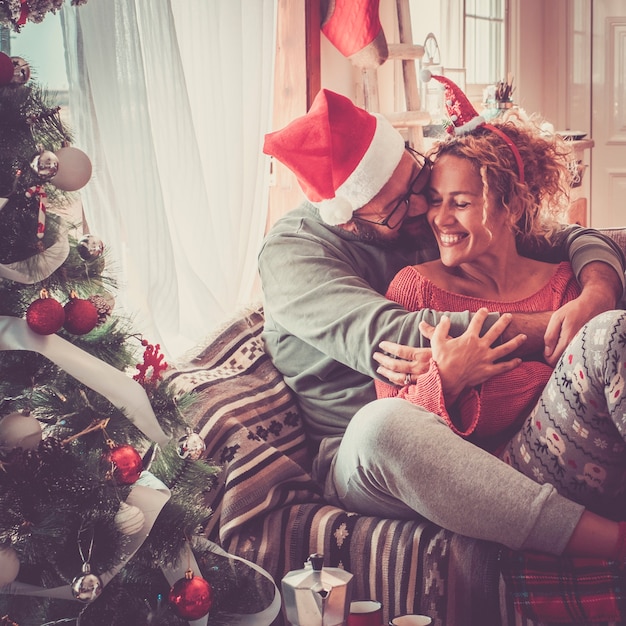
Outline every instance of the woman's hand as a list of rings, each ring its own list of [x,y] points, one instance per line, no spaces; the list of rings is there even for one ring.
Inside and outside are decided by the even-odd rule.
[[[372,357],[379,365],[376,372],[397,386],[403,386],[410,383],[410,379],[414,381],[416,376],[423,374],[428,371],[432,352],[431,348],[416,348],[383,340],[379,345],[382,352],[375,352]]]
[[[464,388],[479,384],[495,375],[509,371],[518,366],[522,359],[502,360],[520,347],[526,339],[525,334],[519,334],[500,345],[492,346],[511,322],[511,314],[504,314],[481,336],[483,325],[489,314],[488,309],[482,308],[474,314],[466,331],[457,338],[449,337],[450,319],[444,316],[435,328],[424,322],[420,322],[420,332],[431,341],[431,349],[412,348],[389,342],[381,342],[380,349],[393,356],[389,356],[376,352],[373,357],[380,365],[377,372],[394,384],[404,386],[415,380],[415,376],[425,373],[428,369],[431,357],[437,364],[442,381],[444,393],[448,402],[453,402]]]
[[[420,331],[431,340],[433,359],[437,364],[442,384],[443,392],[448,406],[454,402],[463,389],[480,384],[496,375],[508,372],[522,363],[520,358],[502,360],[519,347],[526,339],[525,334],[518,334],[510,340],[498,345],[493,345],[502,334],[513,317],[509,314],[504,314],[481,336],[483,325],[489,314],[487,308],[481,308],[474,314],[466,331],[457,338],[450,337],[448,333],[450,326],[450,319],[445,316],[431,332],[428,324],[420,323]]]

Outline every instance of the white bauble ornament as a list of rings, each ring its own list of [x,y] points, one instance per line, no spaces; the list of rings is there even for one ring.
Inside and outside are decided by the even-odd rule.
[[[25,415],[19,412],[15,412],[7,415],[0,419],[0,448],[10,450],[19,447],[23,449],[36,449],[42,439],[42,432],[41,425],[37,419],[29,415]]]
[[[0,587],[12,583],[17,577],[20,567],[20,563],[16,552],[10,545],[2,545],[0,548]]]
[[[88,156],[82,151],[77,148],[70,146],[60,148],[55,154],[58,160],[58,173],[50,179],[50,183],[62,190],[67,191],[76,191],[84,186],[89,181],[92,171],[92,165]]]
[[[143,527],[145,520],[144,513],[136,506],[127,504],[126,502],[121,502],[119,509],[114,519],[115,526],[122,534],[130,536],[140,531]]]

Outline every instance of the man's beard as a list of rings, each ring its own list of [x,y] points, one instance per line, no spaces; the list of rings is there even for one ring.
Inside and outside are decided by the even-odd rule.
[[[396,243],[400,247],[410,250],[416,249],[424,245],[425,240],[432,240],[433,246],[437,246],[434,242],[434,236],[426,218],[425,214],[414,217],[406,218],[400,229]]]
[[[360,221],[355,220],[356,230],[354,234],[361,241],[375,245],[384,248],[398,248],[408,250],[414,250],[424,245],[424,238],[432,238],[433,236],[425,215],[421,215],[416,217],[406,218],[402,226],[394,230],[390,230],[387,237],[381,236],[380,232],[375,225]]]
[[[393,247],[397,243],[399,236],[399,229],[395,231],[389,230],[390,236],[388,237],[383,237],[377,229],[375,225],[360,221],[355,220],[354,223],[356,228],[354,233],[359,240],[364,242],[373,244],[379,247],[388,248]]]

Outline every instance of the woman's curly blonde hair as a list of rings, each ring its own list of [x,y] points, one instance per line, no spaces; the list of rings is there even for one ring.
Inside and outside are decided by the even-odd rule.
[[[524,167],[524,182],[521,182],[517,162],[512,150],[502,138],[485,126],[479,126],[467,134],[449,137],[438,142],[429,153],[429,158],[434,161],[446,154],[468,159],[473,162],[482,179],[486,207],[487,194],[491,192],[508,214],[511,226],[519,240],[543,238],[547,240],[562,226],[569,201],[571,174],[568,165],[572,159],[570,146],[557,135],[543,133],[538,118],[530,118],[517,111],[512,111],[489,123],[508,135],[518,149]]]

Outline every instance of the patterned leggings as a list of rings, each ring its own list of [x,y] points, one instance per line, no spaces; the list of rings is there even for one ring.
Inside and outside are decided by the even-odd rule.
[[[551,483],[562,494],[599,514],[616,519],[626,519],[626,395],[625,391],[626,368],[626,311],[609,311],[594,318],[579,331],[562,356],[532,413],[502,453],[501,458],[519,471],[540,483]]]

